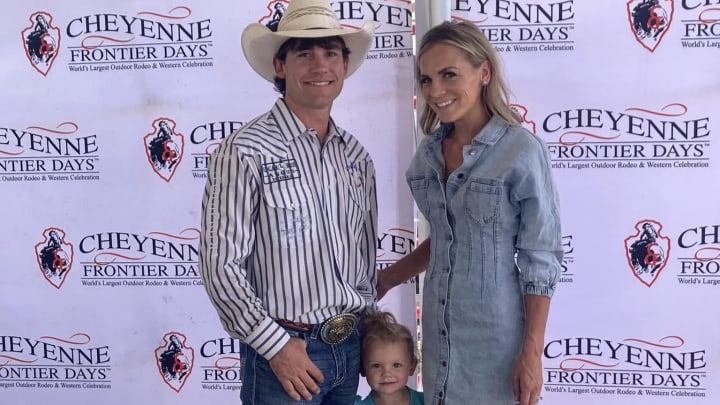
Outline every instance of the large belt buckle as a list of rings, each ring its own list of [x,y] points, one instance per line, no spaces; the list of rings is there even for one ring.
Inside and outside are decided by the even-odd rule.
[[[336,344],[341,343],[348,339],[355,328],[358,318],[356,314],[344,313],[332,317],[326,320],[321,326],[319,334],[322,341],[328,344]]]

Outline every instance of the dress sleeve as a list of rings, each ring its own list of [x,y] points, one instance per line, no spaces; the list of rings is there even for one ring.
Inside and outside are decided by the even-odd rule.
[[[559,197],[553,177],[549,158],[545,144],[533,135],[532,140],[519,158],[522,166],[518,171],[517,183],[513,185],[512,197],[520,208],[520,226],[516,246],[518,252],[517,261],[521,274],[523,293],[552,297],[560,274],[563,253],[561,244],[562,240],[559,209]]]

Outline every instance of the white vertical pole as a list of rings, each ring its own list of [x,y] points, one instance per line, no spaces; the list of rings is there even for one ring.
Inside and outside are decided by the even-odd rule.
[[[445,21],[449,21],[451,17],[451,0],[415,0],[415,31],[416,33],[414,54],[417,54],[417,49],[424,34],[432,27]],[[422,241],[429,237],[429,227],[426,221],[419,212],[416,218],[416,240]],[[424,102],[416,87],[417,110],[416,115],[424,106]],[[415,147],[424,135],[419,127],[416,127],[416,140]],[[422,283],[422,276],[418,282]]]

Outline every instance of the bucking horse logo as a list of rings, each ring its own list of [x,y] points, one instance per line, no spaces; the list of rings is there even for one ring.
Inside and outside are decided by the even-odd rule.
[[[57,228],[48,228],[43,233],[44,240],[35,245],[35,254],[41,271],[46,280],[58,289],[60,289],[72,267],[73,257],[73,245],[65,241],[65,232]]]
[[[165,383],[176,392],[180,391],[186,382],[192,370],[194,361],[194,349],[187,346],[187,339],[185,335],[179,332],[169,332],[164,335],[163,340],[163,344],[155,349],[155,356],[158,369]]]
[[[637,223],[635,227],[637,233],[625,239],[625,247],[626,257],[635,277],[648,287],[651,287],[658,277],[660,273],[666,265],[670,250],[670,239],[661,234],[662,228],[662,224],[654,220],[647,219]]]
[[[44,76],[46,76],[51,68],[57,57],[60,44],[60,30],[56,27],[52,25],[52,17],[49,13],[43,12],[36,12],[30,16],[31,25],[25,28],[22,32],[23,45],[28,59],[36,70]]]
[[[629,0],[627,4],[628,17],[632,31],[637,41],[645,48],[651,52],[655,50],[670,27],[674,11],[674,7],[673,0]]]
[[[172,119],[166,118],[158,118],[152,123],[153,131],[144,136],[145,148],[148,160],[151,166],[156,173],[167,182],[171,180],[182,158],[184,149],[184,137],[181,133],[177,133],[175,129],[176,125]]]

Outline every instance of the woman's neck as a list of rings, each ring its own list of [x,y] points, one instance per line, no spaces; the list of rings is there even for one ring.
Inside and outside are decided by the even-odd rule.
[[[453,129],[451,135],[458,142],[462,144],[470,144],[477,134],[486,126],[490,119],[490,116],[482,110],[478,109],[477,114],[473,114],[471,117],[467,117],[453,122]]]

